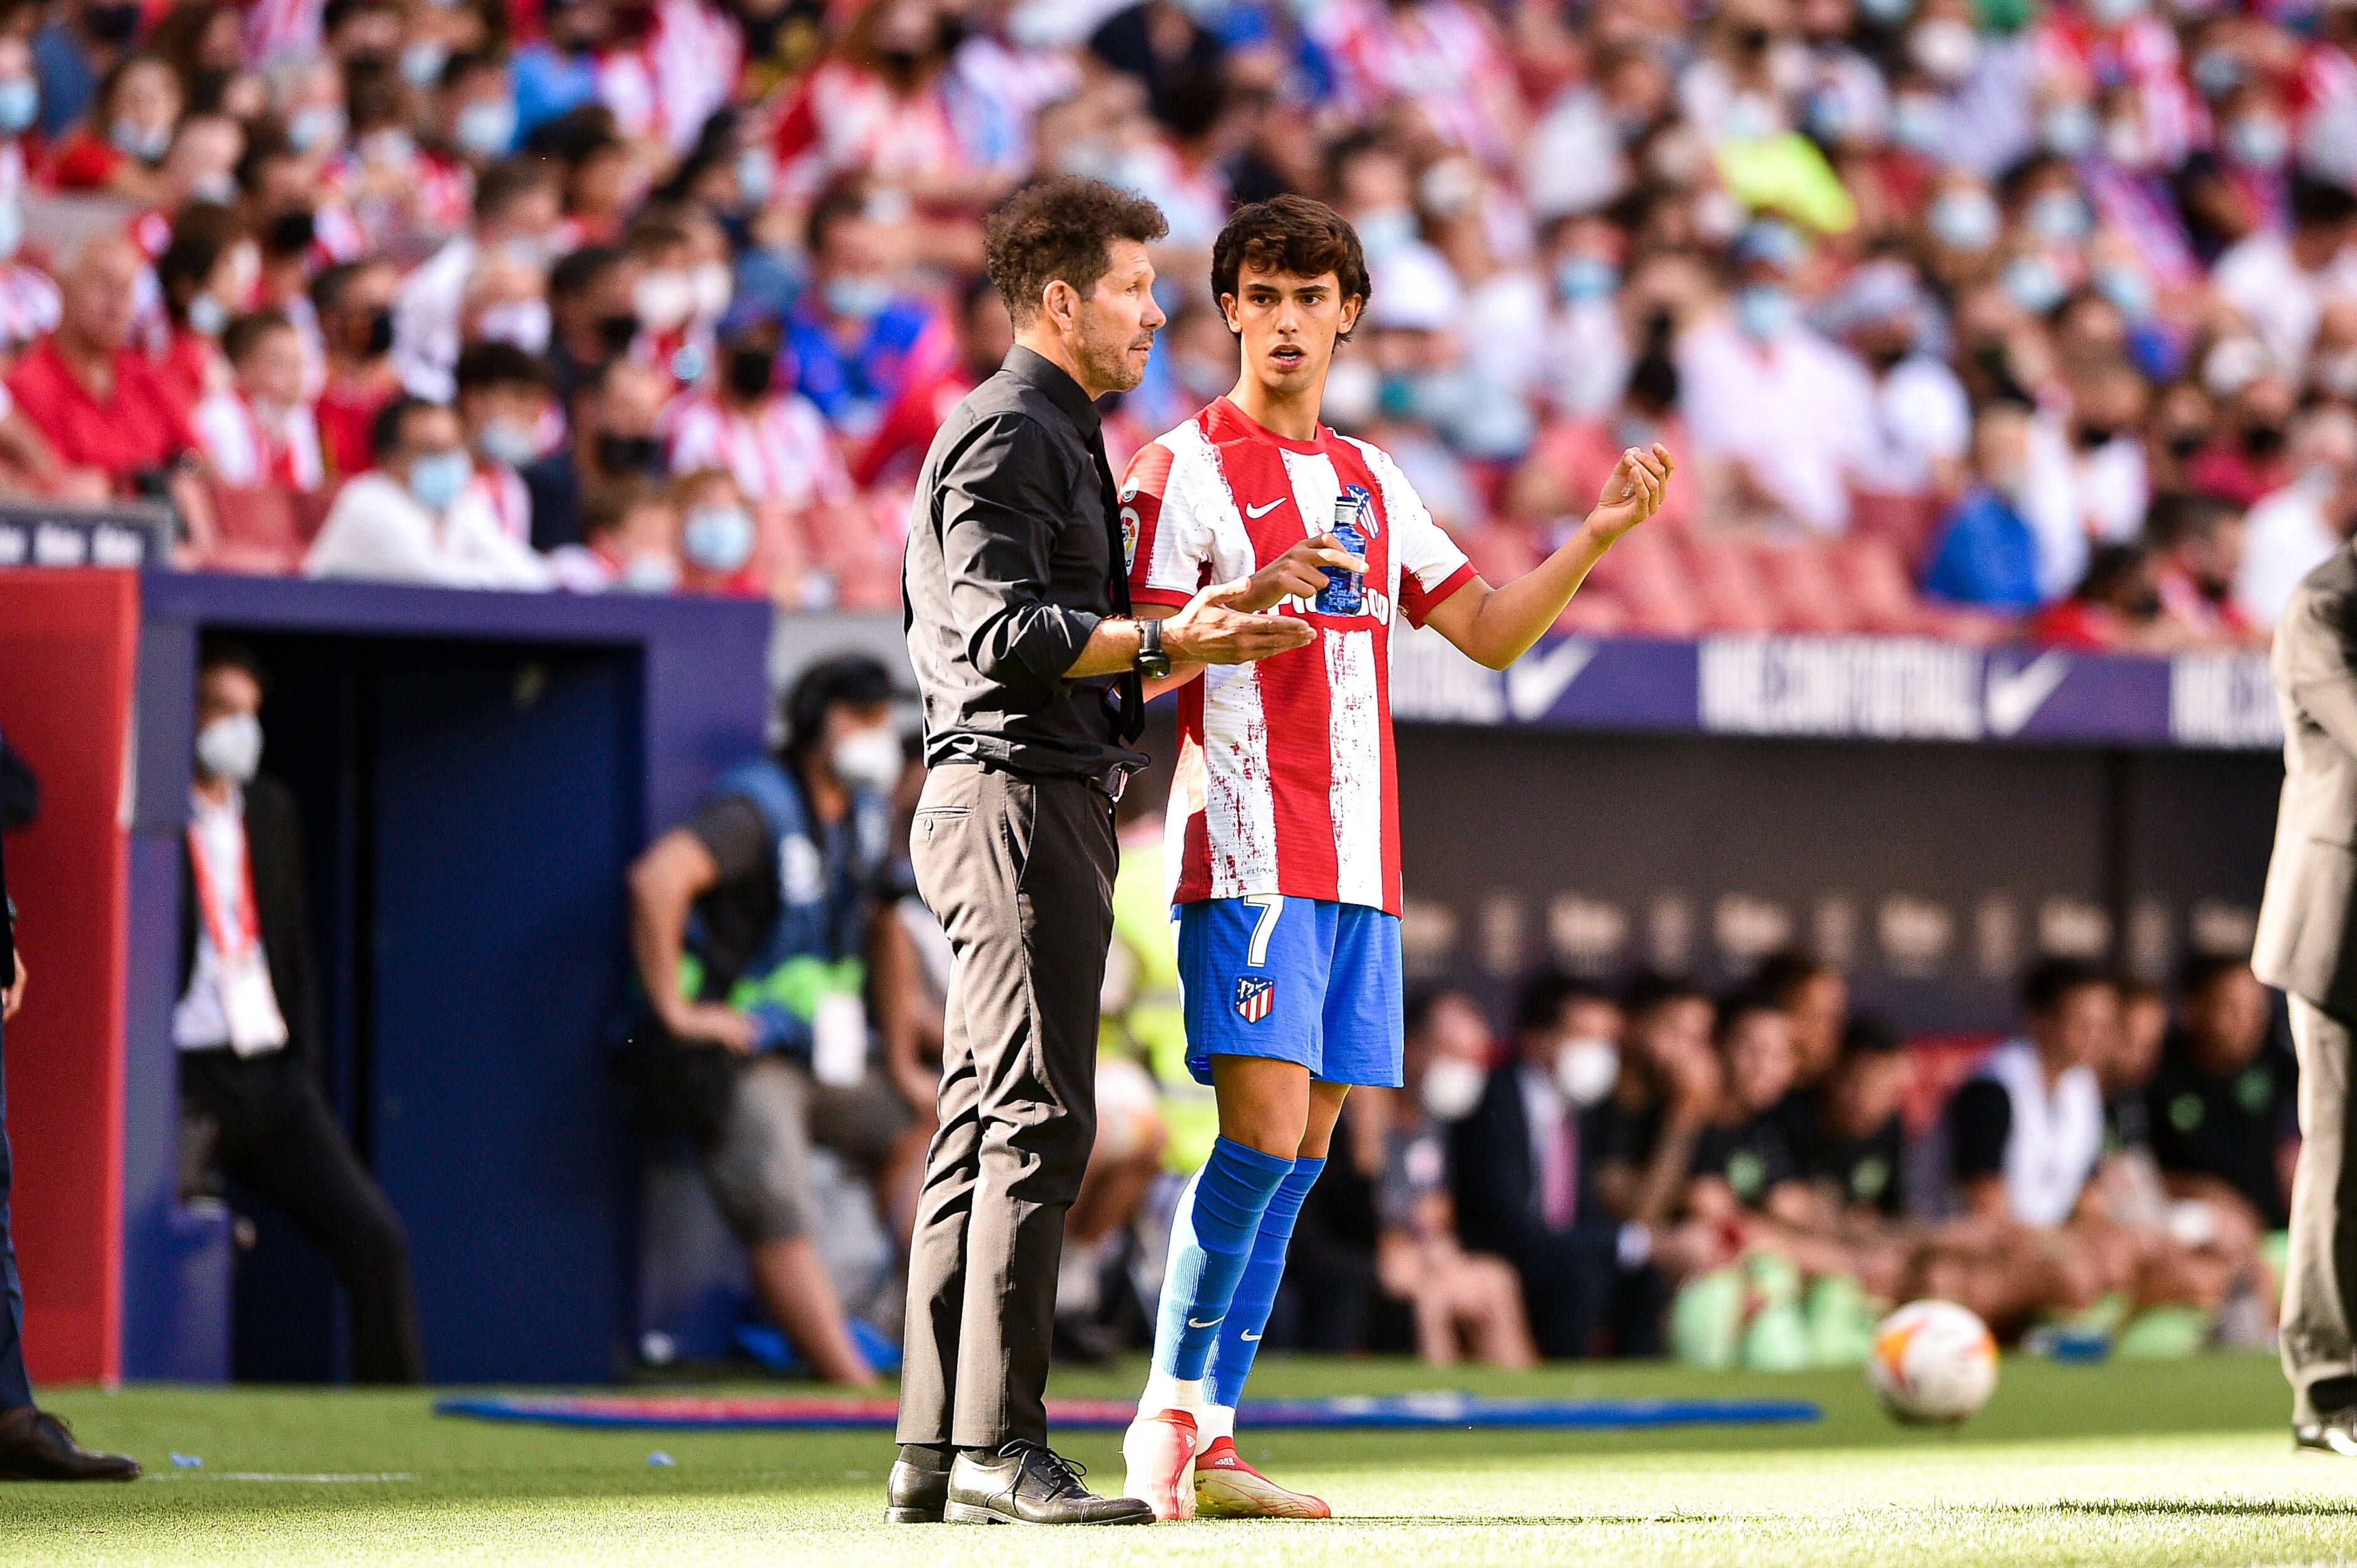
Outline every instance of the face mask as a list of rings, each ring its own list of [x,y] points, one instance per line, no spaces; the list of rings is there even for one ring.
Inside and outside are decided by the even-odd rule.
[[[1737,318],[1741,330],[1755,341],[1767,342],[1789,328],[1797,310],[1790,294],[1781,286],[1769,284],[1750,284],[1738,291],[1734,301]]]
[[[2213,100],[2222,98],[2237,87],[2245,80],[2245,69],[2240,57],[2229,49],[2214,48],[2201,51],[2190,65],[2190,74],[2197,88],[2207,97]]]
[[[1925,156],[1937,155],[1944,142],[1945,112],[1939,100],[1921,93],[1907,93],[1895,98],[1891,106],[1890,136],[1894,145]]]
[[[733,273],[726,263],[714,261],[697,264],[690,275],[694,301],[693,313],[695,318],[707,322],[716,321],[726,313],[733,296]]]
[[[1469,378],[1458,371],[1426,371],[1408,379],[1411,414],[1438,430],[1445,430],[1459,423],[1477,391]]]
[[[755,542],[755,526],[749,515],[740,507],[717,506],[699,509],[687,516],[682,533],[682,548],[689,559],[705,570],[725,576],[739,572],[750,558]]]
[[[2053,244],[2072,246],[2083,242],[2092,228],[2092,217],[2083,198],[2073,190],[2054,190],[2042,194],[2031,202],[2025,217],[2032,231]]]
[[[2150,315],[2154,305],[2154,295],[2151,285],[2140,270],[2129,265],[2115,263],[2102,268],[2093,279],[2097,290],[2127,317],[2131,323],[2140,322]]]
[[[283,257],[299,256],[307,252],[317,238],[317,221],[315,214],[307,209],[296,208],[281,213],[270,221],[267,231],[267,247],[272,255]]]
[[[741,399],[750,400],[766,396],[774,385],[775,356],[763,345],[746,345],[730,349],[726,360],[726,375],[730,391]]]
[[[680,566],[673,557],[662,553],[642,553],[631,557],[624,565],[618,579],[618,585],[625,591],[646,593],[668,593],[677,588],[680,579]]]
[[[406,46],[400,56],[400,71],[403,78],[412,86],[422,91],[430,89],[438,83],[447,59],[447,50],[440,42],[429,39],[420,39]]]
[[[684,273],[667,272],[649,272],[638,283],[633,297],[638,317],[657,333],[668,332],[686,321],[693,313],[694,303],[693,285]]]
[[[208,779],[226,780],[242,785],[254,778],[264,741],[258,717],[248,713],[220,717],[201,727],[195,740],[195,757],[199,772]]]
[[[550,312],[545,300],[534,298],[493,306],[482,310],[478,319],[479,336],[485,340],[509,342],[534,355],[544,351],[550,333]]]
[[[389,306],[380,306],[372,311],[368,321],[364,349],[366,356],[371,358],[380,357],[390,351],[393,339],[393,328],[392,312]]]
[[[81,12],[82,25],[92,38],[103,43],[117,45],[128,43],[137,35],[143,18],[143,7],[135,2],[88,6]]]
[[[112,128],[110,139],[115,147],[128,156],[149,164],[158,163],[169,149],[171,132],[169,125],[145,131],[130,122],[118,120]]]
[[[2055,103],[2044,113],[2040,134],[2048,151],[2060,157],[2075,160],[2093,151],[2099,138],[2100,127],[2093,109],[2083,102],[2073,100]]]
[[[0,134],[12,135],[21,133],[33,124],[38,114],[39,97],[37,81],[30,77],[17,77],[0,81]]]
[[[2061,302],[2068,291],[2067,285],[2056,268],[2042,256],[2021,256],[2007,264],[2000,277],[2000,285],[2016,305],[2029,314],[2043,317]]]
[[[1558,1088],[1574,1105],[1585,1107],[1598,1103],[1610,1092],[1618,1078],[1619,1063],[1617,1048],[1611,1040],[1595,1037],[1578,1037],[1566,1042],[1556,1056],[1555,1076]]]
[[[463,449],[425,455],[412,461],[407,488],[422,506],[437,514],[447,510],[461,495],[472,475],[472,464]]]
[[[504,156],[513,140],[518,116],[512,100],[502,99],[478,99],[464,105],[454,118],[453,135],[460,148],[472,156],[489,160]]]
[[[836,278],[829,281],[824,289],[824,303],[830,314],[855,320],[868,321],[880,315],[890,304],[892,293],[889,284],[879,278]]]
[[[830,767],[837,780],[853,791],[886,792],[897,785],[903,770],[903,752],[898,735],[888,726],[862,730],[842,739],[833,750]]]
[[[596,326],[600,346],[608,356],[619,356],[629,351],[637,338],[640,329],[640,320],[634,313],[617,313],[599,317]]]
[[[540,235],[519,235],[507,240],[502,248],[505,254],[521,264],[534,268],[544,268],[550,260],[550,251],[547,242]]]
[[[228,324],[228,311],[210,293],[199,293],[190,299],[187,311],[187,324],[191,330],[204,337],[218,337]]]
[[[296,151],[307,154],[324,151],[340,144],[348,128],[344,110],[338,104],[315,104],[301,110],[293,116],[287,126],[287,139]]]
[[[1479,1102],[1483,1091],[1486,1076],[1479,1065],[1463,1058],[1447,1057],[1432,1061],[1424,1077],[1418,1095],[1426,1112],[1437,1121],[1457,1122],[1469,1113]]]
[[[1405,208],[1389,208],[1361,215],[1352,225],[1359,235],[1363,254],[1371,261],[1397,252],[1415,242],[1418,237],[1417,219],[1412,209]]]
[[[1971,26],[1956,18],[1935,17],[1920,24],[1909,34],[1908,46],[1910,58],[1932,79],[1945,85],[1955,85],[1970,73],[1977,60],[1978,40]]]
[[[1833,146],[1844,143],[1852,132],[1854,117],[1846,101],[1837,91],[1826,90],[1817,93],[1809,100],[1805,113],[1806,124],[1812,136],[1823,145]]]
[[[647,473],[659,475],[663,471],[664,455],[661,441],[653,435],[626,435],[606,432],[597,437],[596,446],[599,466],[610,474]]]
[[[1995,202],[1986,192],[1976,188],[1959,188],[1944,192],[1933,201],[1928,216],[1930,228],[1942,243],[1952,249],[1975,253],[1986,252],[1997,238],[2001,220]]]
[[[2289,152],[2289,135],[2282,122],[2271,113],[2256,113],[2238,117],[2226,126],[2225,140],[2228,149],[2238,161],[2254,168],[2271,169],[2282,165]]]
[[[362,137],[355,148],[364,163],[397,166],[406,166],[414,158],[415,142],[408,131],[396,126],[372,132]]]
[[[1560,263],[1555,274],[1556,288],[1561,298],[1571,303],[1609,298],[1617,291],[1620,280],[1619,269],[1609,262],[1591,255],[1573,255]]]
[[[538,455],[538,445],[531,432],[504,420],[487,424],[479,438],[479,444],[482,456],[492,462],[511,467],[521,467],[532,462]]]
[[[748,146],[739,153],[736,165],[736,175],[741,199],[748,208],[759,208],[766,204],[774,184],[774,163],[766,149]]]

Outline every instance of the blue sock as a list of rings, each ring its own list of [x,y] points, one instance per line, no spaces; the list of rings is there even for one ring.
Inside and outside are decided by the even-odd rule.
[[[1182,1381],[1200,1381],[1272,1197],[1293,1167],[1293,1161],[1267,1155],[1222,1136],[1182,1197],[1173,1231],[1161,1299],[1153,1360],[1154,1372]]]
[[[1325,1165],[1325,1158],[1297,1157],[1267,1205],[1246,1267],[1235,1290],[1210,1365],[1207,1404],[1234,1408],[1252,1367],[1283,1275],[1288,1245],[1305,1199]]]

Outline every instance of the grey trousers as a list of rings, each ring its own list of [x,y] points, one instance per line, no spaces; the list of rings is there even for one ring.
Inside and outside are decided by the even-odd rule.
[[[1083,1176],[1094,1133],[1094,1071],[1101,987],[1111,934],[1117,849],[1110,799],[1089,780],[1019,775],[955,764],[932,770],[914,820],[911,854],[920,894],[941,920],[956,958],[947,1000],[939,1129],[931,1143],[912,1237],[899,1442],[987,1447],[1016,1439],[1046,1442],[1044,1395],[1065,1216]]]
[[[2294,1422],[2309,1423],[2357,1405],[2357,1337],[2352,1337],[2352,1307],[2357,1301],[2357,1169],[2349,1162],[2352,1026],[2298,995],[2287,999],[2299,1072],[2298,1108],[2302,1138],[2292,1195],[2280,1337],[2282,1361],[2295,1394]]]

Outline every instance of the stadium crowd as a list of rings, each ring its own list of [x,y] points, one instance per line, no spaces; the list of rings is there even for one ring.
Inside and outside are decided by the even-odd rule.
[[[2158,650],[2261,639],[2294,583],[2357,519],[2357,6],[2341,0],[1740,0],[1569,5],[1527,0],[19,0],[0,6],[0,482],[23,495],[170,498],[191,565],[492,585],[763,594],[783,607],[893,605],[910,477],[938,420],[1009,341],[1004,307],[978,276],[980,216],[1037,171],[1085,171],[1143,190],[1170,219],[1158,260],[1169,323],[1147,380],[1108,420],[1114,461],[1229,385],[1233,354],[1204,285],[1206,246],[1230,204],[1290,188],[1325,197],[1359,228],[1375,278],[1371,317],[1328,387],[1328,418],[1385,446],[1492,577],[1516,571],[1567,525],[1620,447],[1660,434],[1691,477],[1666,515],[1618,548],[1566,618],[1587,630],[1909,631]]]

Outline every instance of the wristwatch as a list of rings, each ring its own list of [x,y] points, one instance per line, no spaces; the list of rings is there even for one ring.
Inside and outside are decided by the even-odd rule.
[[[1134,661],[1135,671],[1145,679],[1159,679],[1169,675],[1172,668],[1171,659],[1164,650],[1160,620],[1154,618],[1143,618],[1139,621],[1140,632],[1139,649]]]

